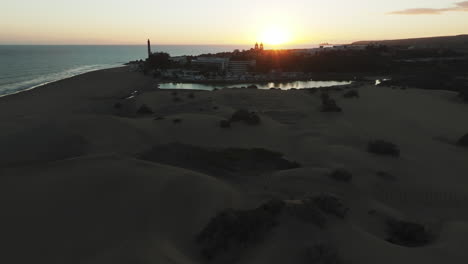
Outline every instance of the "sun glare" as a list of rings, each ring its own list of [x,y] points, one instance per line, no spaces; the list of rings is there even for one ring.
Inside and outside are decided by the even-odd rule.
[[[286,43],[290,41],[290,34],[285,29],[278,27],[271,27],[264,31],[261,36],[261,41],[269,45],[281,45]]]

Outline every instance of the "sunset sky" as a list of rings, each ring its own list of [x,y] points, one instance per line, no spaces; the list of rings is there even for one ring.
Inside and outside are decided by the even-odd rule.
[[[233,1],[197,0],[183,0],[171,1],[149,0],[1,0],[0,17],[0,44],[143,44],[146,39],[151,38],[155,44],[249,44],[256,41],[277,42],[287,45],[301,45],[316,44],[320,42],[345,43],[357,40],[388,39],[445,35],[452,35],[468,33],[468,2],[445,0],[331,0],[324,1],[312,0],[241,0]]]

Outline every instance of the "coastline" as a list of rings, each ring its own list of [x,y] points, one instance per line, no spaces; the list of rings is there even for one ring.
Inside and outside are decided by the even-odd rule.
[[[43,82],[43,83],[33,85],[33,86],[25,88],[19,88],[18,90],[8,93],[8,92],[4,94],[0,94],[0,98],[3,97],[12,95],[24,92],[31,90],[56,82],[64,80],[92,72],[104,70],[108,69],[124,67],[128,67],[128,65],[119,63],[108,67],[107,66],[102,68],[96,69],[90,69],[92,70],[77,73],[61,78],[59,78]],[[79,66],[82,67],[86,67],[84,66]]]
[[[257,84],[266,84],[272,82],[285,82],[308,81],[312,79],[308,78],[285,78],[275,79],[274,78],[264,81],[231,81],[227,80],[225,81],[219,80],[197,81],[164,80],[152,79],[160,83],[170,83],[193,84],[207,84],[211,85],[222,84],[241,84],[250,83],[254,85]],[[80,76],[85,76],[91,73],[100,72],[112,69],[130,69],[132,65],[121,64],[123,65],[118,65],[107,68],[92,70],[64,78],[51,81],[47,82],[25,89],[6,94],[0,95],[0,99],[17,95],[30,92],[37,89],[46,88],[77,77]],[[340,74],[321,74],[319,75],[315,75],[313,81],[349,81],[351,74],[344,75]],[[362,77],[351,82],[362,82],[369,81]],[[345,86],[353,85],[352,83],[344,85]]]
[[[10,94],[0,97],[0,117],[14,120],[14,116],[8,117],[13,108],[17,116],[34,116],[42,114],[49,117],[66,115],[68,113],[81,112],[86,113],[91,112],[95,113],[97,112],[108,113],[109,111],[102,106],[102,101],[113,101],[126,96],[137,90],[143,91],[152,87],[154,80],[139,73],[131,71],[128,66],[117,67],[93,71],[52,82],[30,89]]]

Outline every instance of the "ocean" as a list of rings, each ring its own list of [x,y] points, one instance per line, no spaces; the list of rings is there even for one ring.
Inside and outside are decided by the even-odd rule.
[[[0,45],[0,96],[34,88],[48,83],[92,71],[120,66],[130,61],[147,58],[147,49],[145,45],[137,46],[41,46],[20,45],[16,46],[8,45]],[[231,51],[235,49],[248,49],[248,46],[237,46],[191,45],[154,46],[152,48],[153,52],[157,51],[168,52],[171,56],[194,55]]]

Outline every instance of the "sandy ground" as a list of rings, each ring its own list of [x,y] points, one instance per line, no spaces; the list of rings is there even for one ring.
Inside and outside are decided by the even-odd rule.
[[[242,246],[237,251],[228,250],[210,263],[336,263],[312,258],[306,253],[318,243],[329,243],[337,250],[341,263],[466,263],[468,236],[468,150],[455,145],[455,141],[468,132],[468,105],[459,102],[454,92],[405,89],[361,85],[358,89],[361,98],[344,99],[342,90],[329,91],[344,113],[324,113],[320,111],[320,92],[238,89],[204,92],[155,90],[151,79],[122,67],[85,74],[22,93],[0,98],[0,169],[1,247],[0,262],[6,263],[206,263],[195,238],[217,213],[230,208],[246,210],[255,208],[273,198],[289,201],[300,201],[315,194],[326,192],[339,196],[350,211],[344,219],[328,216],[326,229],[283,214],[274,228],[260,241]],[[208,149],[245,148],[263,148],[284,154],[284,158],[301,164],[300,168],[225,175],[142,160],[140,155],[155,146],[175,142]],[[434,238],[424,246],[408,247],[387,242],[386,218],[416,222],[427,226]],[[220,128],[219,122],[230,117],[234,111],[244,108],[259,113],[261,124],[253,126],[234,122],[230,128]],[[368,141],[378,139],[387,140],[399,146],[400,158],[380,156],[367,152]],[[337,181],[327,176],[331,171],[342,167],[353,174],[352,182]],[[146,115],[136,113],[142,105],[147,105],[155,113]],[[134,91],[140,91],[135,97],[126,100]]]

